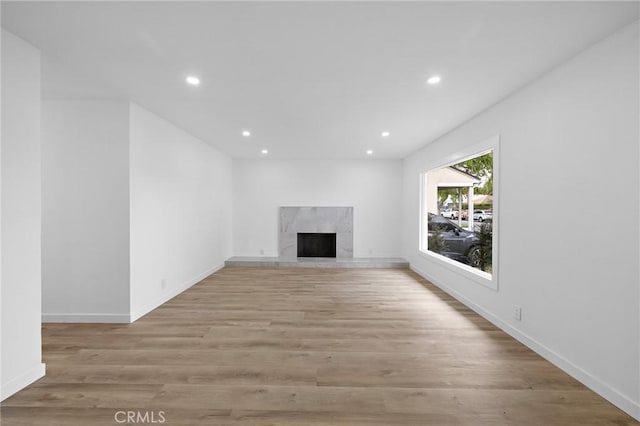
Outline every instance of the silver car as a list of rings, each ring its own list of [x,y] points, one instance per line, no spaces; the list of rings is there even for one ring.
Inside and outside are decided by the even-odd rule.
[[[482,222],[487,220],[491,221],[492,219],[492,212],[487,210],[475,210],[473,214],[473,218],[475,222],[476,221]]]

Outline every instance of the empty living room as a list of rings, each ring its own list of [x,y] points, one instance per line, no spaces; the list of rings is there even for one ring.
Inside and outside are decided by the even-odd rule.
[[[140,425],[352,426],[640,425],[640,1],[4,1],[0,3],[1,32],[0,257],[0,424],[9,426]]]

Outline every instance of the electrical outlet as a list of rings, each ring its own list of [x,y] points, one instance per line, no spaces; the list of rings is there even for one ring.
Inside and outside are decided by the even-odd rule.
[[[164,278],[160,280],[160,285],[162,290],[166,289],[167,285],[167,280],[168,279]]]
[[[522,308],[519,306],[515,306],[514,314],[515,318],[517,321],[521,321],[522,319]]]

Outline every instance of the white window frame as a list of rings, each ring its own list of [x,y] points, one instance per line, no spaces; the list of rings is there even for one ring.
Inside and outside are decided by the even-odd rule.
[[[420,233],[418,250],[421,256],[449,270],[467,278],[474,282],[493,290],[498,291],[499,264],[499,227],[500,167],[500,136],[496,135],[481,142],[453,152],[435,161],[420,174],[420,227]],[[492,273],[490,274],[428,250],[427,243],[426,194],[425,194],[427,174],[433,170],[450,166],[487,153],[493,151],[493,208],[492,231]]]

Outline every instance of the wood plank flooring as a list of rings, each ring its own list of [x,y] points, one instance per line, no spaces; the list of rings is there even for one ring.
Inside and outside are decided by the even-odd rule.
[[[639,423],[426,281],[408,270],[225,268],[133,324],[47,324],[43,326],[43,356],[47,366],[47,376],[2,403],[2,425],[116,425],[131,410],[140,424],[197,425],[539,425],[631,425]]]

